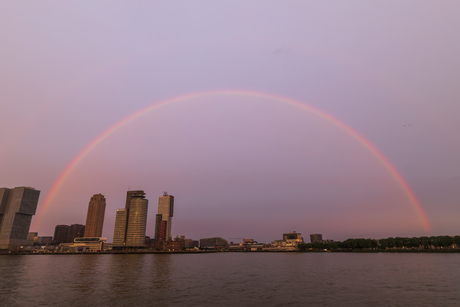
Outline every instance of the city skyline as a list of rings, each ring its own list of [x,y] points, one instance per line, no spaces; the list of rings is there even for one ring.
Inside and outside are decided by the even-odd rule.
[[[410,0],[404,3],[382,2],[323,3],[305,2],[288,3],[238,2],[221,4],[200,2],[195,4],[153,3],[134,4],[128,9],[122,6],[97,3],[89,10],[85,5],[7,2],[0,4],[0,20],[7,25],[0,34],[3,55],[0,59],[1,98],[0,129],[0,187],[31,186],[41,191],[36,212],[29,230],[43,236],[53,236],[55,225],[85,224],[89,196],[101,193],[107,200],[102,236],[112,241],[118,208],[125,208],[126,190],[140,189],[155,199],[165,191],[172,193],[178,202],[171,236],[184,235],[190,238],[222,237],[227,239],[247,237],[267,242],[288,231],[323,234],[325,238],[339,240],[356,237],[384,238],[395,236],[453,235],[460,233],[457,218],[460,214],[460,175],[458,131],[460,69],[459,2],[430,3]],[[149,208],[145,235],[154,237],[156,209]]]

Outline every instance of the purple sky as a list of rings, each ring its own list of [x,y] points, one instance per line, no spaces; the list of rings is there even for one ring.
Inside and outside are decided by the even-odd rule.
[[[105,139],[83,158],[61,187],[40,220],[35,215],[31,230],[43,235],[52,235],[56,224],[85,223],[88,203],[93,194],[102,193],[108,199],[103,235],[112,241],[116,208],[123,208],[127,189],[144,189],[150,202],[146,234],[152,236],[158,200],[164,190],[175,196],[175,214],[172,227],[173,234],[195,239],[219,235],[232,242],[244,237],[267,242],[282,238],[282,232],[299,231],[306,239],[310,233],[322,233],[325,238],[341,240],[351,237],[374,237],[460,234],[458,219],[460,215],[460,142],[458,137],[460,106],[460,1],[352,1],[329,3],[306,1],[203,1],[166,3],[106,1],[88,2],[25,1],[2,1],[0,10],[0,187],[31,186],[41,190],[38,212],[55,182],[72,160],[94,139],[111,126],[143,108],[176,96],[205,91],[224,90],[247,90],[286,97],[308,104],[333,116],[362,135],[385,155],[398,170],[420,201],[433,228],[432,234],[426,231],[416,210],[401,187],[378,159],[358,141],[329,121],[294,105],[260,97],[223,95],[200,97],[167,105],[148,113],[125,125]]]

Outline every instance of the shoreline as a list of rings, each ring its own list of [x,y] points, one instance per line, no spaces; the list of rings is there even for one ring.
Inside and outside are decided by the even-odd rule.
[[[454,253],[460,253],[460,249],[449,250],[447,249],[429,249],[425,250],[343,250],[339,251],[329,250],[325,251],[321,250],[297,251],[221,251],[217,250],[189,251],[155,251],[151,250],[139,251],[114,251],[92,252],[34,252],[24,251],[0,253],[0,256],[25,255],[99,255],[97,254],[104,255],[108,254],[115,255],[138,254],[199,254],[222,253],[408,253],[412,254],[423,253],[440,253],[445,254]]]

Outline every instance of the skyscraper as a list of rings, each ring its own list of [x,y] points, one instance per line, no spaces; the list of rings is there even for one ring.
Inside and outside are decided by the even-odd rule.
[[[158,208],[158,214],[156,215],[155,234],[155,241],[163,241],[167,240],[171,238],[171,230],[172,220],[174,208],[174,196],[170,195],[166,192],[164,192],[163,196],[159,197]]]
[[[117,209],[116,216],[114,233],[113,240],[113,246],[117,246],[120,247],[125,246],[126,240],[126,232],[128,213],[128,209]]]
[[[55,227],[54,238],[53,240],[58,243],[69,243],[68,240],[69,231],[70,227],[69,225],[56,225]]]
[[[128,191],[127,194],[125,209],[117,209],[114,233],[113,244],[114,248],[127,247],[141,247],[145,246],[145,238],[147,217],[148,201],[145,197],[145,193],[141,190],[135,191]]]
[[[77,224],[71,224],[69,228],[69,232],[67,242],[70,243],[74,243],[74,239],[79,237],[83,237],[85,232],[85,225]]]
[[[40,191],[34,189],[29,187],[16,187],[12,189],[4,188],[0,188],[0,249],[14,249],[27,244],[27,239],[32,217],[35,214],[38,202]]]
[[[146,225],[147,219],[148,201],[145,197],[143,192],[142,195],[136,194],[137,195],[132,195],[130,205],[128,217],[128,222],[126,236],[126,246],[139,247],[144,246],[145,244]]]
[[[86,221],[84,237],[101,237],[103,228],[104,218],[106,205],[106,201],[105,197],[101,194],[96,194],[91,197],[88,207],[87,217]]]

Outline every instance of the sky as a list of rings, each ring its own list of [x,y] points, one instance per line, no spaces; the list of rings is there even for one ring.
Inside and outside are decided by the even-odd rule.
[[[325,239],[380,238],[395,236],[459,235],[460,197],[460,142],[458,138],[460,106],[460,1],[352,1],[196,1],[190,2],[130,1],[0,1],[0,187],[31,186],[42,192],[30,230],[51,237],[57,224],[85,224],[89,200],[93,194],[103,193],[107,200],[103,236],[112,241],[116,209],[124,207],[127,190],[144,190],[149,203],[146,236],[153,236],[158,200],[165,190],[176,198],[171,234],[196,239],[218,236],[237,243],[248,237],[264,243],[282,238],[282,233],[298,231],[308,243],[309,234],[321,233]]]

